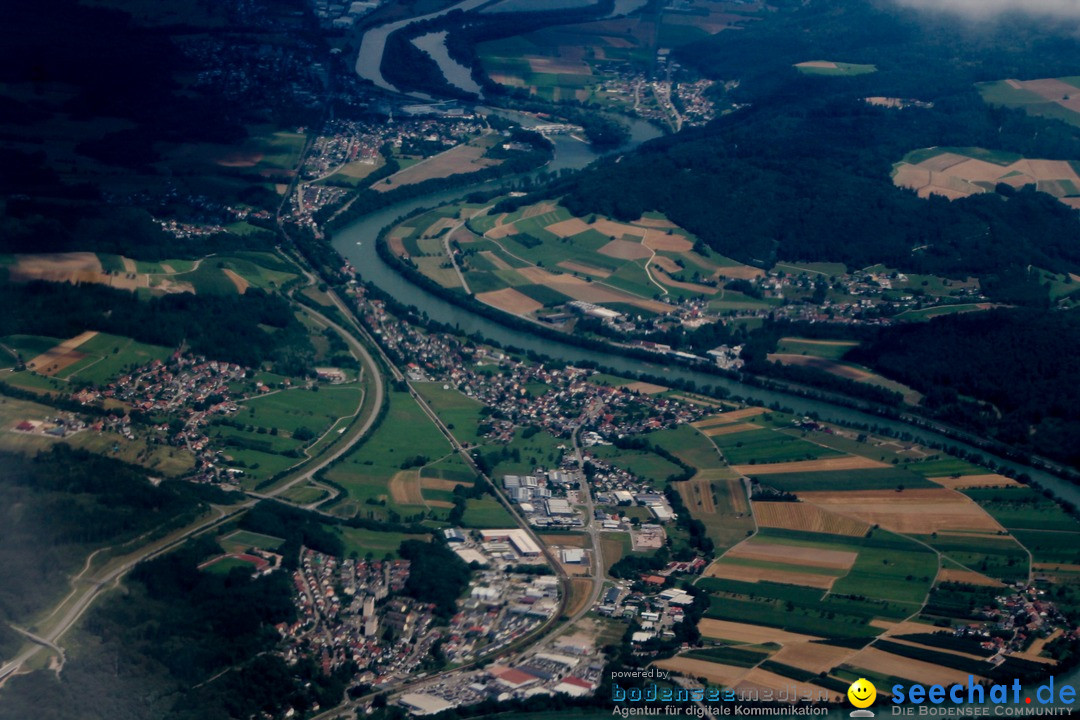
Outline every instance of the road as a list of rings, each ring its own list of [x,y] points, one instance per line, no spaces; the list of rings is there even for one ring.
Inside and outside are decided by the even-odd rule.
[[[81,618],[104,589],[116,585],[123,576],[138,564],[178,547],[192,537],[216,528],[252,507],[258,500],[274,498],[296,485],[311,480],[315,474],[349,451],[374,425],[385,398],[384,382],[378,364],[364,345],[353,334],[317,311],[307,308],[309,312],[341,335],[370,377],[374,398],[369,415],[348,434],[333,451],[308,465],[287,481],[264,493],[248,493],[250,500],[239,505],[225,508],[214,506],[216,516],[189,527],[178,534],[174,533],[163,543],[159,541],[143,548],[95,579],[85,580],[90,585],[80,592],[77,587],[49,615],[50,621],[59,611],[64,613],[52,623],[50,629],[35,634],[16,628],[37,644],[25,648],[12,660],[0,667],[0,686],[45,647],[58,651],[63,659],[63,651],[58,644],[61,637]],[[347,318],[351,317],[348,309],[334,293],[331,298]],[[92,563],[90,558],[78,577],[84,576]],[[309,281],[315,282],[314,276],[308,274]]]
[[[88,581],[89,585],[82,593],[66,598],[64,604],[70,602],[70,606],[48,630],[33,634],[20,630],[21,634],[29,636],[36,644],[25,649],[11,661],[0,667],[0,685],[17,672],[44,647],[63,652],[58,643],[61,637],[81,618],[104,589],[115,586],[123,576],[138,564],[176,548],[192,537],[218,527],[254,505],[256,501],[252,500],[228,509],[214,505],[213,510],[216,516],[197,523],[162,540],[141,549],[95,579]]]

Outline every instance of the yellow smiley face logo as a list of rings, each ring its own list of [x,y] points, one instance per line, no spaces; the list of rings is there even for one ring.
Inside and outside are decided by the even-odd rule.
[[[847,694],[850,701],[856,708],[865,708],[873,704],[876,698],[876,689],[874,685],[864,678],[860,678],[849,686]]]

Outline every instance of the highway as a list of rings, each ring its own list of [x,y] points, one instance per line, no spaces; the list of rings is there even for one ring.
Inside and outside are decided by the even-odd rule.
[[[106,571],[96,578],[83,580],[93,559],[89,557],[81,573],[73,579],[74,590],[48,614],[49,629],[35,633],[19,628],[14,628],[35,643],[26,647],[14,658],[0,667],[0,686],[19,671],[45,647],[64,657],[59,641],[86,612],[104,589],[116,586],[122,577],[138,564],[179,547],[190,538],[217,528],[251,508],[258,500],[275,498],[295,485],[311,480],[315,474],[349,451],[374,425],[385,398],[384,382],[378,364],[364,345],[351,333],[316,310],[305,309],[342,335],[370,378],[374,399],[369,416],[351,430],[333,451],[306,465],[291,479],[264,493],[247,493],[251,499],[241,504],[227,507],[213,506],[214,517],[201,521],[137,551]],[[351,318],[348,308],[332,293],[331,298],[347,318]],[[308,273],[309,280],[314,284],[315,278]],[[87,585],[81,591],[79,584]]]

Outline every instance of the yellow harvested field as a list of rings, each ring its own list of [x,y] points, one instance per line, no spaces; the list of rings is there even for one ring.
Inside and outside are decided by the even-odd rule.
[[[696,283],[680,281],[675,279],[659,268],[649,268],[657,281],[664,285],[704,295],[716,295],[720,290],[716,287],[704,285]]]
[[[793,365],[813,368],[855,381],[866,381],[876,377],[872,372],[847,363],[811,355],[805,355],[789,353],[770,353],[767,357],[769,361],[787,365]]]
[[[638,259],[649,258],[652,254],[650,250],[640,243],[627,240],[616,239],[609,242],[597,250],[598,253],[621,260],[634,260]]]
[[[771,658],[777,662],[815,673],[825,672],[845,662],[858,651],[853,649],[815,643],[804,642],[787,644]]]
[[[649,395],[661,393],[667,391],[667,387],[655,384],[640,381],[636,381],[623,385],[622,387],[627,390]]]
[[[632,225],[617,222],[606,219],[597,219],[590,227],[603,234],[616,239],[621,238],[625,235],[629,235],[634,236],[640,239],[646,236],[647,230],[643,228],[636,227]]]
[[[805,502],[754,502],[754,515],[759,526],[858,537],[864,537],[871,527],[863,521],[833,513]]]
[[[732,411],[713,416],[691,424],[695,427],[703,428],[732,423],[754,417],[768,412],[767,408],[757,407],[749,407],[742,409]]]
[[[502,161],[483,158],[486,148],[477,144],[466,143],[421,161],[371,185],[370,189],[380,192],[387,192],[403,186],[422,182],[430,179],[443,178],[453,175],[471,173],[498,164]]]
[[[733,510],[737,513],[741,513],[745,514],[750,513],[751,509],[746,487],[740,479],[727,479],[728,494]]]
[[[780,343],[789,342],[796,342],[805,345],[813,345],[825,347],[853,347],[859,345],[858,341],[837,340],[828,340],[794,337],[782,337]]]
[[[534,312],[543,308],[543,304],[512,288],[505,288],[501,290],[480,293],[475,295],[476,299],[504,311],[517,315],[524,315]]]
[[[994,533],[1004,530],[1000,524],[968,497],[948,489],[921,489],[885,490],[806,492],[798,494],[803,501],[824,507],[829,510],[901,533],[926,534],[944,531],[979,530]]]
[[[1027,653],[1043,661],[1047,659],[1038,657],[1046,645],[1058,639],[1063,633],[1063,629],[1059,628],[1053,631],[1051,635],[1044,638],[1037,638],[1028,649]]]
[[[467,487],[471,487],[473,483],[459,481],[447,480],[436,478],[420,478],[420,485],[422,489],[452,491],[459,485]]]
[[[578,578],[570,579],[570,589],[569,598],[565,614],[569,616],[574,616],[586,606],[589,600],[593,582],[591,579]]]
[[[582,61],[575,61],[557,57],[525,56],[530,68],[533,73],[580,75],[592,75],[589,65]]]
[[[882,637],[894,637],[900,635],[927,633],[931,633],[941,630],[931,623],[908,620],[896,622],[892,622],[880,620],[874,620],[870,622],[871,626],[882,628],[887,631]]]
[[[655,255],[652,259],[650,265],[655,266],[669,273],[677,273],[683,270],[672,258],[664,255]]]
[[[894,185],[915,190],[921,198],[934,194],[953,199],[992,191],[995,184],[1004,183],[1016,188],[1031,185],[1063,200],[1080,179],[1080,175],[1072,165],[1066,161],[1024,158],[1008,164],[1000,164],[957,153],[946,152],[914,164],[905,162],[898,163],[893,174]],[[1079,103],[1080,99],[1075,88],[1055,80],[1040,80],[1022,84],[1027,89],[1033,83],[1051,83],[1051,87],[1065,87]]]
[[[633,224],[649,228],[655,228],[664,229],[675,228],[678,226],[671,221],[665,218],[650,218],[642,217],[635,221]]]
[[[935,582],[939,583],[944,582],[955,582],[981,586],[1002,587],[1003,583],[980,573],[974,571],[955,569],[941,568],[938,573]]]
[[[766,430],[763,427],[749,423],[735,423],[735,424],[716,426],[718,427],[705,427],[700,430],[703,434],[709,437],[716,437],[745,432]]]
[[[743,677],[749,673],[750,669],[715,663],[705,660],[693,659],[685,657],[676,657],[653,663],[659,668],[683,674],[695,678],[704,677],[711,683],[733,688]]]
[[[425,501],[423,497],[418,470],[397,471],[389,482],[388,487],[393,502],[404,505],[424,505]]]
[[[222,270],[223,272],[235,286],[239,294],[244,294],[249,286],[249,282],[232,270],[227,268]]]
[[[592,227],[580,218],[575,217],[546,226],[544,229],[556,235],[561,238],[569,237],[584,232]]]
[[[807,461],[796,461],[755,465],[746,465],[732,466],[740,473],[753,476],[786,473],[806,473],[834,471],[868,469],[886,467],[892,467],[884,463],[860,456],[844,456]]]
[[[8,268],[8,279],[13,282],[28,282],[36,280],[43,280],[51,282],[85,283],[102,284],[119,289],[130,290],[150,286],[150,278],[148,274],[121,273],[113,274],[104,272],[100,260],[96,254],[87,252],[71,252],[67,253],[31,254],[14,255],[15,260]],[[182,288],[177,285],[172,287],[165,286],[161,288],[169,292],[191,291],[190,284]],[[121,257],[126,269],[132,261]]]
[[[538,535],[541,541],[550,546],[563,547],[571,547],[584,548],[591,547],[589,536],[583,533],[576,534],[545,534]]]
[[[832,550],[823,548],[798,546],[767,542],[756,542],[751,538],[730,549],[723,557],[744,559],[830,569],[851,569],[856,559],[858,553],[844,550]]]
[[[887,676],[893,676],[929,685],[934,684],[948,685],[955,683],[967,683],[968,673],[938,665],[899,656],[870,647],[862,650],[851,658],[847,664],[855,668],[862,669]],[[977,682],[982,679],[979,675],[974,677]]]
[[[997,474],[981,474],[956,477],[933,477],[928,479],[949,489],[958,490],[977,488],[1016,487],[1022,485],[1011,478]]]
[[[572,261],[561,261],[556,265],[561,268],[574,272],[582,273],[602,278],[607,278],[612,274],[610,270],[595,267]]]
[[[681,253],[690,251],[693,247],[693,243],[685,237],[680,235],[674,234],[669,235],[665,232],[661,232],[656,230],[648,230],[644,236],[643,244],[654,251],[663,251]]]
[[[760,644],[772,642],[784,645],[803,643],[821,639],[820,637],[790,632],[780,629],[722,620],[703,618],[698,625],[698,629],[704,637],[748,644]]]
[[[499,269],[512,269],[511,265],[493,251],[487,250],[481,252],[478,254],[487,260],[494,266]]]
[[[692,479],[674,484],[687,507],[695,508],[695,517],[698,513],[709,514],[716,514],[716,509],[712,494],[711,480],[704,480]]]
[[[756,267],[745,265],[733,265],[731,266],[723,266],[716,269],[715,274],[719,276],[737,279],[754,279],[765,275],[765,271]]]
[[[804,62],[796,63],[795,67],[826,69],[837,69],[837,64],[832,61],[806,61]]]
[[[669,314],[672,310],[672,306],[657,301],[644,299],[621,290],[596,282],[589,283],[582,279],[562,274],[555,274],[538,267],[526,267],[518,270],[519,274],[531,282],[547,286],[574,299],[595,303],[607,303],[614,302],[627,303],[658,314]]]
[[[730,564],[724,563],[722,559],[714,562],[703,573],[704,577],[732,580],[744,582],[766,582],[787,584],[818,588],[829,591],[838,578],[834,576],[818,574],[809,572],[805,573],[767,568]]]
[[[62,342],[33,358],[26,363],[27,368],[35,371],[40,374],[52,376],[87,356],[83,353],[78,352],[77,348],[98,334],[97,331],[87,331]]]

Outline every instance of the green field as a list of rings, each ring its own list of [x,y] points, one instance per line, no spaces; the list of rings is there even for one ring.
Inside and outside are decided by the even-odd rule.
[[[728,462],[735,465],[760,464],[805,460],[841,456],[838,451],[782,433],[759,430],[719,436],[710,438],[720,449]]]
[[[860,64],[840,62],[834,62],[835,67],[812,67],[804,65],[796,65],[797,70],[807,75],[834,76],[853,76],[873,73],[877,71],[876,66],[871,64]]]
[[[1080,114],[1027,89],[1013,87],[1005,80],[999,81],[976,83],[976,87],[985,102],[989,104],[1022,109],[1031,115],[1061,120],[1075,126],[1080,126]],[[1062,77],[1057,79],[1080,90],[1080,77]]]
[[[1007,487],[1001,488],[968,489],[962,492],[974,500],[1005,527],[1011,530],[1057,531],[1067,533],[1080,533],[1080,522],[1070,516],[1055,502],[1045,497],[1040,493],[1028,487]],[[1080,539],[1080,535],[1074,535],[1072,541]]]
[[[346,557],[362,559],[370,555],[372,559],[381,560],[387,555],[393,558],[398,558],[397,551],[403,541],[412,540],[429,541],[431,536],[425,535],[378,531],[340,526],[327,527],[333,533],[340,537],[344,546],[344,553]]]
[[[946,558],[967,568],[1006,582],[1028,579],[1029,561],[1027,551],[1012,537],[991,537],[973,536],[969,537],[939,534],[937,536],[917,535],[912,538],[924,542],[943,554]]]
[[[623,450],[610,446],[595,446],[590,450],[596,457],[634,474],[661,489],[669,476],[677,475],[681,472],[681,468],[653,452],[642,450]]]
[[[78,352],[87,354],[87,357],[57,373],[56,377],[71,381],[89,382],[101,386],[123,374],[129,372],[154,360],[165,360],[173,353],[173,349],[137,342],[128,338],[100,333],[77,348]]]
[[[400,515],[413,515],[427,511],[424,506],[398,505],[389,497],[388,482],[407,465],[414,465],[419,458],[422,465],[441,459],[451,453],[451,446],[408,393],[391,390],[387,396],[388,408],[384,417],[374,432],[343,459],[327,470],[325,474],[327,479],[345,487],[350,503],[342,503],[335,511],[350,515],[359,513],[362,517],[382,520],[389,519],[391,511]],[[401,438],[409,438],[405,445]]]
[[[694,428],[688,425],[681,425],[674,429],[658,431],[649,435],[649,439],[655,444],[670,452],[686,463],[700,469],[719,467],[722,463],[716,448],[710,440]]]
[[[838,360],[848,351],[859,344],[857,341],[817,341],[803,338],[787,337],[780,340],[776,351],[778,353],[814,356],[834,360]]]
[[[253,564],[238,558],[225,556],[202,569],[206,572],[225,575],[237,568],[242,568],[247,570],[252,573],[256,567]]]
[[[503,507],[499,501],[485,497],[480,499],[469,499],[463,516],[462,525],[466,527],[477,528],[506,528],[517,527],[517,524],[507,510]]]
[[[423,397],[459,442],[467,446],[480,443],[482,439],[478,434],[478,428],[483,422],[483,404],[472,398],[467,397],[452,386],[446,386],[442,383],[428,383],[418,382],[413,384],[414,389]]]
[[[775,583],[756,583],[710,578],[700,580],[698,586],[710,592],[714,599],[706,617],[753,623],[832,638],[870,638],[882,632],[868,623],[875,618],[902,619],[917,611],[930,589],[937,571],[936,554],[905,538],[878,529],[866,538],[860,538],[794,531],[762,529],[753,542],[857,552],[856,562],[849,571],[735,558],[723,558],[725,564],[839,576],[827,594],[820,589]]]
[[[931,488],[939,486],[911,472],[898,468],[876,468],[863,470],[829,471],[806,473],[784,473],[755,475],[751,468],[749,476],[756,477],[761,483],[783,491],[795,493],[802,492],[837,490],[868,490],[897,488],[900,484],[907,488]]]
[[[256,548],[273,551],[278,549],[285,541],[281,538],[246,530],[238,530],[218,539],[219,544],[227,553],[236,553],[243,552],[251,548]]]

